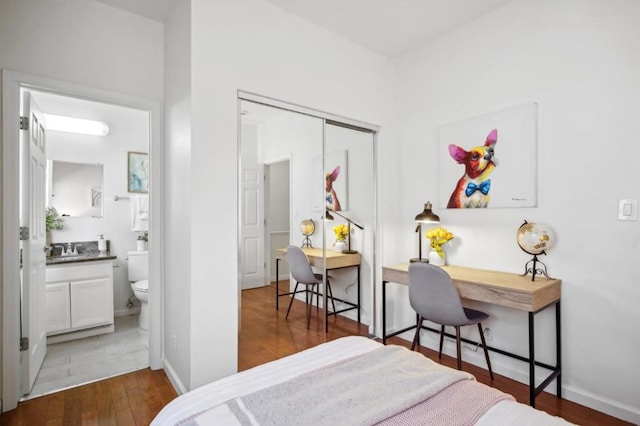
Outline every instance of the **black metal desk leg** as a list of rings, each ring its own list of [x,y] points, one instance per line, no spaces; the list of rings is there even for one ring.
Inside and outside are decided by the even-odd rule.
[[[383,280],[382,283],[382,328],[381,332],[382,336],[382,343],[386,345],[386,286],[387,282]]]
[[[557,397],[562,398],[561,381],[561,320],[560,303],[559,299],[556,303],[556,367],[559,372],[556,378],[557,390]]]
[[[530,387],[529,391],[530,401],[530,405],[535,408],[535,350],[534,343],[535,345],[534,320],[534,313],[529,311],[529,320],[528,318],[529,326],[529,377]]]
[[[360,274],[360,265],[358,265],[357,268],[357,307],[358,305],[357,312],[357,316],[358,324],[362,323],[361,322],[361,296],[360,289],[361,285]]]
[[[279,310],[279,259],[276,258],[276,294],[275,298],[276,304],[275,302],[276,310]]]

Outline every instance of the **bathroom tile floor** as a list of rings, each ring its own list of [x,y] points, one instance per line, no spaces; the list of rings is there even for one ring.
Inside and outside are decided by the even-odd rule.
[[[33,398],[64,389],[148,367],[148,332],[138,328],[138,315],[115,317],[115,331],[111,333],[48,345],[46,357],[30,394],[25,396],[24,400]]]

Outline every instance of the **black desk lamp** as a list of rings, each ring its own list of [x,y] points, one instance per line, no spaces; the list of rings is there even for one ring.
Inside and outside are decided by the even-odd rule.
[[[422,258],[422,223],[440,223],[440,217],[432,212],[432,206],[431,202],[424,203],[424,210],[416,216],[414,220],[418,223],[416,230],[418,237],[418,250],[419,254],[418,258],[411,258],[409,262],[428,262],[428,259]]]
[[[342,253],[347,254],[354,254],[358,252],[355,250],[351,250],[350,244],[351,240],[351,235],[350,228],[351,224],[362,230],[364,229],[362,226],[352,221],[352,220],[336,211],[329,208],[326,208],[325,216],[326,220],[333,220],[331,213],[334,213],[347,221],[348,231],[348,246],[347,250],[343,250]]]

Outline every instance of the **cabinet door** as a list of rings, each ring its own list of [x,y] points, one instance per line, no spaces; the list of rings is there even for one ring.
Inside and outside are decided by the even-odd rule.
[[[61,331],[66,331],[71,327],[70,306],[70,302],[69,283],[59,283],[55,284],[46,284],[46,332],[50,334]]]
[[[110,278],[97,278],[97,279],[74,281],[70,283],[71,303],[71,326],[73,329],[77,328],[104,325],[113,323],[113,298],[111,282]]]

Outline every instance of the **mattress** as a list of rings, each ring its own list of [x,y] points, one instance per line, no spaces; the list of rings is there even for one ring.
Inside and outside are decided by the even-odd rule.
[[[257,424],[269,424],[270,421],[253,418],[250,413],[247,422],[240,421],[227,407],[230,401],[241,401],[256,395],[277,395],[278,389],[310,377],[322,377],[332,374],[332,368],[372,355],[380,351],[383,345],[373,340],[358,336],[351,336],[328,342],[292,355],[213,382],[179,396],[163,408],[152,422],[153,425]],[[510,399],[501,399],[487,408],[471,423],[481,426],[510,425],[527,426],[550,425],[569,425],[566,421]],[[297,405],[301,406],[301,411],[299,424],[317,424],[326,416],[315,413],[317,417],[308,418],[308,404],[295,404],[290,401],[288,414],[295,412]],[[348,406],[359,407],[353,393],[341,385],[336,387],[335,392],[331,392],[332,396],[346,402]],[[404,411],[383,424],[426,424],[407,415],[411,410]],[[383,369],[375,374],[376,380],[383,384],[391,382]],[[371,424],[354,416],[353,420],[342,420],[340,424]],[[450,370],[450,374],[465,374],[434,363],[424,357],[420,357],[439,369]],[[428,424],[453,424],[448,420],[436,420],[431,419]],[[335,399],[327,409],[330,415],[334,410],[330,408],[338,406]],[[273,404],[265,402],[263,409],[268,413]],[[283,423],[273,420],[270,424],[293,424],[289,421]],[[307,380],[302,383],[309,383],[312,388],[316,384]],[[360,388],[370,389],[369,384]],[[420,414],[414,410],[413,417]],[[319,401],[314,398],[313,406]],[[348,382],[358,382],[357,378]],[[475,384],[488,389],[488,386]]]

